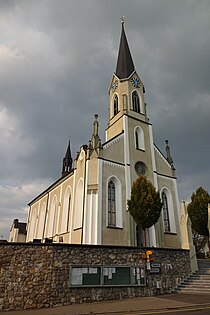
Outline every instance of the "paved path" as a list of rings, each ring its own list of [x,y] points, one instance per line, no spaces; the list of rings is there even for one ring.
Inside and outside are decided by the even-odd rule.
[[[120,314],[131,314],[137,312],[140,314],[143,312],[149,314],[156,310],[170,310],[194,308],[201,306],[203,308],[210,308],[210,295],[200,295],[178,294],[169,294],[153,297],[142,297],[130,299],[109,301],[101,302],[78,304],[60,307],[44,309],[32,310],[16,311],[4,312],[0,312],[0,315],[80,315],[111,314],[115,315]]]

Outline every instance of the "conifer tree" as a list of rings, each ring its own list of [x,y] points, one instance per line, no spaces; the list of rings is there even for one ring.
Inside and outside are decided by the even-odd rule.
[[[158,220],[160,216],[163,205],[160,198],[159,193],[155,188],[152,183],[143,176],[139,176],[133,184],[131,194],[131,198],[128,202],[128,210],[132,216],[135,222],[145,231],[146,228],[149,228],[155,224]]]
[[[188,204],[187,209],[189,215],[192,223],[192,228],[199,234],[205,236],[209,236],[208,225],[208,203],[210,203],[210,196],[206,190],[201,187],[200,187],[192,194],[191,198],[191,202]]]
[[[191,202],[188,204],[187,209],[190,218],[192,223],[193,239],[197,254],[203,248],[206,243],[207,243],[209,248],[210,248],[209,238],[208,221],[208,205],[210,202],[210,196],[206,190],[201,187],[200,187],[192,194],[191,198]]]

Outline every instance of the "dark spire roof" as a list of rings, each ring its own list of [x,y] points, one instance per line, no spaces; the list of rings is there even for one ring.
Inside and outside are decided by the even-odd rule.
[[[69,141],[66,153],[65,158],[69,159],[70,157],[71,159],[71,154],[70,143],[70,139]]]
[[[66,153],[64,158],[63,159],[62,174],[62,176],[64,176],[70,173],[72,169],[72,161],[71,152],[70,145],[70,141],[69,141]]]
[[[128,78],[135,69],[130,51],[125,33],[124,26],[124,21],[122,21],[122,27],[120,43],[118,57],[117,63],[116,70],[115,74],[121,79]]]

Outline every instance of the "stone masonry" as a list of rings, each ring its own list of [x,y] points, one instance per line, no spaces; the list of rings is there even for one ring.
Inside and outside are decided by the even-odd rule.
[[[146,249],[134,247],[100,246],[88,245],[50,244],[21,243],[2,243],[0,246],[0,310],[8,310],[29,309],[53,307],[67,305],[74,303],[90,302],[97,301],[115,299],[130,298],[140,296],[148,296],[169,293],[175,288],[177,284],[191,273],[190,269],[189,250],[180,250],[152,248],[153,254],[155,261],[161,263],[161,274],[147,274],[147,285],[142,287],[137,286],[107,287],[70,287],[69,282],[69,276],[70,266],[75,265],[99,265],[138,266],[145,267],[146,263],[144,256]]]

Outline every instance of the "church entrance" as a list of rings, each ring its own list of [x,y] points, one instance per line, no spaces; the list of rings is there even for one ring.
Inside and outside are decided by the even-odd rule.
[[[139,225],[136,225],[136,243],[138,247],[143,247],[144,245],[144,232]]]

